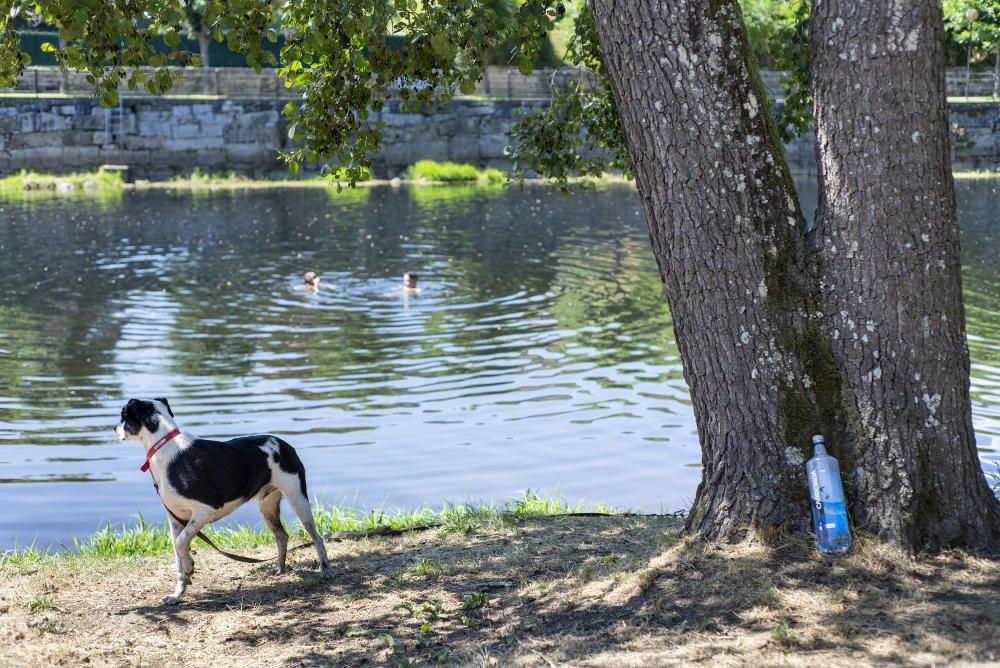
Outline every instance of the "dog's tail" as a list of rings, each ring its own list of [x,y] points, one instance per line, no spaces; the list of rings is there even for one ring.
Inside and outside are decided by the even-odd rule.
[[[304,497],[308,499],[304,465],[302,463],[293,447],[282,439],[275,438],[279,445],[279,449],[280,465],[283,470],[296,473],[299,479],[301,492]]]

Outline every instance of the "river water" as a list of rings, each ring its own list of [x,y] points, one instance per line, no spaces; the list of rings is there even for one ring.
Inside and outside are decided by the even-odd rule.
[[[648,511],[685,509],[699,479],[700,454],[689,398],[637,195],[623,184],[563,198],[532,186],[523,191],[458,188],[278,189],[242,191],[139,191],[93,197],[0,200],[0,548],[32,541],[55,546],[105,525],[163,516],[146,473],[139,444],[115,442],[112,428],[127,397],[167,396],[183,429],[215,439],[260,432],[278,434],[295,445],[307,467],[311,497],[369,511],[474,500],[502,502],[529,488],[576,500]],[[958,182],[963,231],[966,299],[973,367],[973,413],[985,468],[995,470],[1000,457],[1000,234],[997,179]],[[318,295],[302,289],[302,273],[319,272],[324,282]],[[409,295],[400,289],[403,271],[418,272],[420,293]],[[259,521],[253,507],[234,515],[235,521]],[[813,185],[802,183],[805,206],[816,199]]]

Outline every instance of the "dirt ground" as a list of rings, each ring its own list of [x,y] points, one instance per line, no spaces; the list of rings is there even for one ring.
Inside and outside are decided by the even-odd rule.
[[[823,559],[805,538],[788,539],[771,548],[756,542],[722,549],[679,538],[677,521],[666,518],[547,517],[510,521],[465,535],[433,532],[328,545],[336,576],[329,580],[319,578],[314,554],[302,550],[291,557],[292,571],[277,577],[267,567],[227,562],[203,546],[197,550],[194,582],[181,606],[161,607],[158,599],[173,589],[173,558],[168,556],[101,561],[59,560],[36,566],[0,567],[0,665],[305,666],[469,665],[474,666],[659,666],[684,665],[739,666],[1000,665],[1000,559],[953,552],[905,561],[872,541],[860,541],[848,558]]]

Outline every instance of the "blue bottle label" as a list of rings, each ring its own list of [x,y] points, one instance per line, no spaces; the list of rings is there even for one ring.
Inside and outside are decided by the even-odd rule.
[[[819,550],[825,553],[846,551],[851,544],[847,513],[838,466],[835,459],[827,456],[815,457],[807,463],[807,468],[814,526]]]
[[[828,502],[814,501],[812,505],[814,523],[818,547],[823,552],[837,552],[847,550],[851,544],[846,507],[845,502]]]

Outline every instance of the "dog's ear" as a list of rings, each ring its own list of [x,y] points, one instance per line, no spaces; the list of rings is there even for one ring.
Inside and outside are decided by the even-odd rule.
[[[174,417],[174,415],[166,398],[156,398],[156,401],[158,401],[162,403],[167,409],[170,416],[170,417]]]

